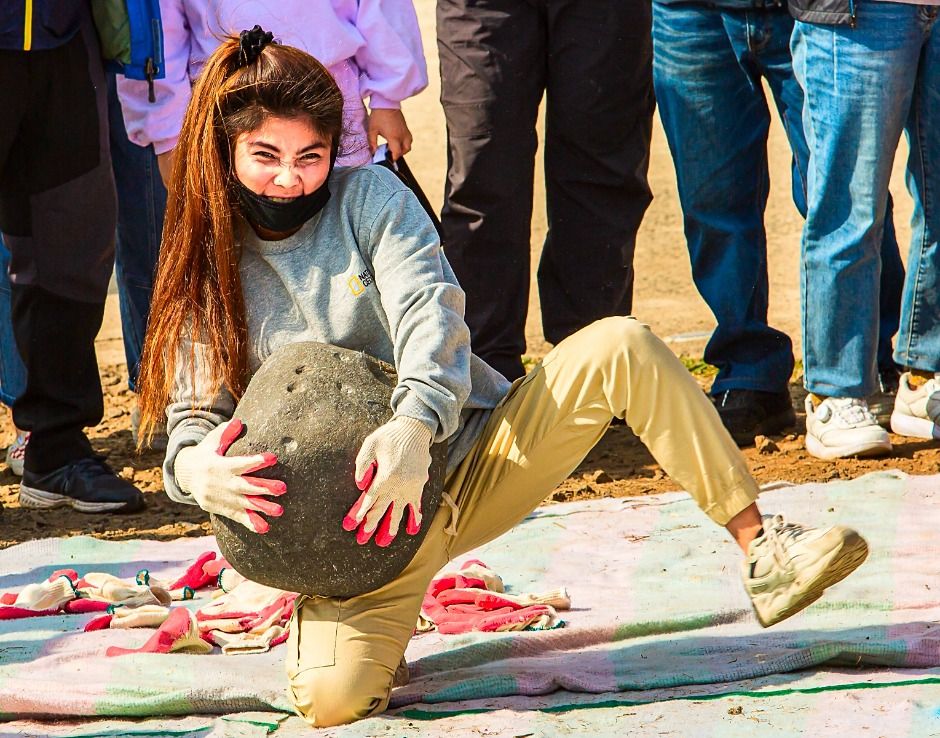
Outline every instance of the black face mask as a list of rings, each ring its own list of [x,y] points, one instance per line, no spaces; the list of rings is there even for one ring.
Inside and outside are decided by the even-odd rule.
[[[303,195],[284,202],[279,202],[267,197],[253,192],[235,176],[233,176],[235,192],[244,214],[251,224],[275,233],[285,233],[295,231],[320,211],[331,197],[327,180],[316,190],[308,195]]]

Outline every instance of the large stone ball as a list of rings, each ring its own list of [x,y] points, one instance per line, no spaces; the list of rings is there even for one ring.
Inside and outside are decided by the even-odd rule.
[[[349,597],[375,590],[398,575],[414,557],[441,501],[446,459],[446,444],[435,444],[431,451],[432,461],[422,499],[423,523],[419,535],[407,535],[404,520],[392,545],[381,549],[374,541],[359,546],[354,532],[343,530],[342,519],[361,494],[355,483],[355,458],[366,436],[391,418],[390,399],[396,380],[395,368],[364,353],[315,342],[289,344],[273,352],[251,380],[234,414],[246,425],[244,435],[233,443],[226,455],[246,455],[269,451],[275,453],[279,463],[254,475],[283,480],[288,493],[276,499],[284,508],[283,517],[268,517],[270,530],[261,536],[224,517],[211,515],[220,550],[235,569],[247,578],[272,587],[310,595]]]

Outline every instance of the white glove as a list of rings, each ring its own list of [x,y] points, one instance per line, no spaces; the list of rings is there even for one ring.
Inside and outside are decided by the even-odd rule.
[[[432,432],[423,422],[399,415],[377,429],[365,439],[356,460],[356,483],[363,493],[348,512],[343,522],[344,529],[348,531],[358,528],[357,543],[366,545],[378,528],[375,538],[377,546],[384,547],[390,545],[396,536],[406,507],[409,513],[406,531],[411,535],[418,533],[422,522],[421,501],[423,489],[428,479],[428,472],[431,461],[430,450]]]
[[[267,533],[270,525],[258,512],[277,518],[283,514],[283,507],[265,497],[283,495],[287,490],[285,482],[242,475],[277,464],[277,457],[269,452],[251,456],[224,456],[227,450],[240,434],[244,426],[237,417],[213,429],[199,444],[182,449],[175,458],[174,469],[177,483],[182,490],[190,495],[204,511],[229,518],[258,533]]]

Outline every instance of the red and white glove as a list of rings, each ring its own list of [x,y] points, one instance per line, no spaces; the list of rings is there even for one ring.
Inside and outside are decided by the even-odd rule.
[[[258,455],[225,457],[225,453],[240,434],[244,426],[237,418],[220,425],[211,431],[199,444],[182,449],[175,458],[174,469],[177,483],[182,490],[190,495],[204,511],[229,518],[260,534],[266,533],[270,527],[268,522],[259,512],[276,518],[283,514],[283,507],[266,497],[283,495],[287,490],[285,482],[244,475],[277,464],[277,457],[269,451]]]
[[[364,492],[348,512],[343,522],[344,529],[350,531],[357,529],[357,542],[361,545],[368,543],[374,532],[376,544],[381,547],[389,546],[397,535],[406,507],[408,514],[406,532],[411,535],[418,534],[422,521],[421,500],[431,461],[430,448],[433,433],[423,422],[399,415],[377,429],[365,439],[356,460],[356,480],[358,488]]]

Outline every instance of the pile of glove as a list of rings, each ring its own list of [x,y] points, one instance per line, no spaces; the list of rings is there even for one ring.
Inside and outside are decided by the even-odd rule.
[[[471,632],[495,632],[554,629],[566,625],[558,616],[557,610],[568,610],[571,604],[570,597],[564,587],[539,594],[507,594],[504,590],[502,579],[480,560],[469,560],[456,570],[443,572],[431,582],[424,598],[416,632],[435,630],[445,634],[457,634]]]
[[[151,578],[148,570],[141,570],[132,583],[106,573],[88,573],[81,577],[72,568],[55,571],[46,581],[26,586],[21,592],[0,595],[0,620],[61,614],[101,613],[84,625],[84,631],[145,627],[158,629],[141,648],[129,649],[112,646],[105,651],[108,657],[132,653],[211,652],[216,645],[226,654],[260,653],[286,641],[296,595],[245,579],[212,551],[199,556],[176,581],[163,582]],[[442,572],[428,587],[415,631],[419,633],[435,630],[445,634],[553,629],[565,625],[556,611],[570,609],[570,598],[564,587],[540,594],[507,594],[501,578],[483,563],[473,559],[455,570]],[[194,612],[185,607],[171,607],[172,602],[192,599],[197,591],[215,587],[211,601]]]
[[[217,645],[227,654],[262,652],[286,640],[288,624],[296,595],[259,585],[244,578],[213,552],[206,552],[190,565],[182,576],[171,582],[161,582],[151,578],[147,570],[139,571],[133,583],[106,573],[89,573],[81,577],[72,569],[57,570],[46,581],[26,586],[21,592],[0,595],[0,620],[60,614],[101,612],[84,626],[85,631],[147,627],[159,630],[139,649],[107,648],[107,656],[116,656],[132,653],[166,653],[180,651],[208,653]],[[212,601],[195,612],[183,607],[171,608],[172,602],[192,599],[196,591],[217,586]]]

